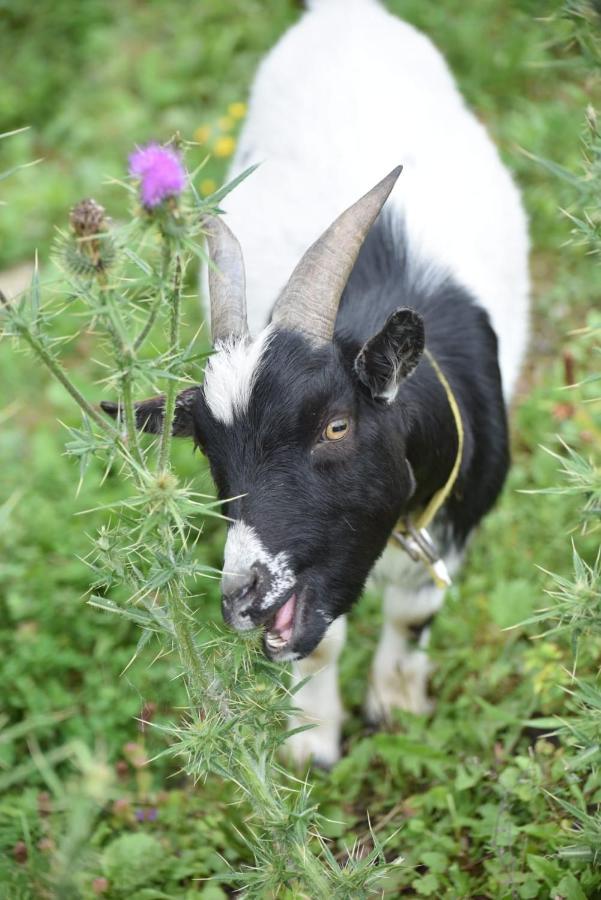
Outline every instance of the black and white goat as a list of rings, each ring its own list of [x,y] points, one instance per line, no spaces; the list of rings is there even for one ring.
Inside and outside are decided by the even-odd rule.
[[[399,517],[416,512],[446,482],[457,455],[458,435],[447,395],[423,350],[425,345],[445,373],[460,410],[465,436],[460,472],[451,495],[434,522],[433,531],[449,571],[457,571],[468,536],[498,497],[509,465],[506,409],[524,354],[528,328],[527,226],[519,195],[483,127],[466,108],[443,58],[426,37],[387,13],[376,0],[315,0],[262,63],[253,87],[248,116],[231,175],[260,160],[263,165],[228,198],[226,221],[209,222],[211,323],[215,351],[206,367],[204,385],[180,395],[175,432],[194,436],[206,454],[230,524],[224,553],[223,618],[237,630],[263,627],[265,653],[275,660],[292,660],[295,680],[314,674],[296,696],[300,721],[319,725],[290,738],[292,756],[332,764],[338,757],[343,712],[337,684],[337,660],[345,640],[345,614],[359,597],[370,572],[384,597],[384,623],[367,694],[367,713],[376,720],[398,707],[419,713],[428,710],[427,627],[444,599],[424,568],[388,542]],[[147,401],[139,406],[139,420],[160,428],[161,401]],[[401,162],[405,170],[393,190]]]

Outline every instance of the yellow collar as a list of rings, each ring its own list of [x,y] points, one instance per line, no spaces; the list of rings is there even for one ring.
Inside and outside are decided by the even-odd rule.
[[[453,467],[446,482],[432,497],[424,509],[413,519],[407,516],[400,519],[391,536],[390,541],[405,550],[414,561],[420,561],[427,567],[434,582],[439,587],[447,587],[452,583],[447,569],[428,533],[427,529],[453,490],[460,470],[464,443],[464,430],[460,410],[450,384],[431,353],[426,349],[424,354],[432,366],[437,377],[444,390],[454,418],[458,441],[457,452]]]

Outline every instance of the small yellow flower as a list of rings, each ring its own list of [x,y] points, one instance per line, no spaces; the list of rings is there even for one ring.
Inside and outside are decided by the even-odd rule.
[[[200,182],[199,188],[201,193],[203,197],[209,196],[215,192],[217,188],[217,185],[214,179],[210,178],[206,178]]]
[[[246,104],[243,102],[234,102],[228,105],[228,114],[234,119],[241,119],[245,117],[247,108]]]
[[[231,156],[234,151],[236,144],[235,139],[229,135],[227,136],[223,136],[217,139],[212,150],[217,158],[223,158]]]
[[[195,131],[193,135],[194,140],[199,143],[203,144],[207,142],[211,134],[211,127],[208,125],[200,125]]]
[[[235,122],[233,118],[229,116],[224,116],[226,117],[221,117],[218,121],[219,128],[223,131],[230,131],[235,127]]]

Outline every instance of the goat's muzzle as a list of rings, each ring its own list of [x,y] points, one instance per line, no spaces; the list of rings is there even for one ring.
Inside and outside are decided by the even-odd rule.
[[[285,602],[286,597],[274,595],[273,577],[268,568],[260,562],[255,562],[252,566],[239,573],[223,573],[221,582],[223,618],[226,624],[238,631],[245,631],[262,626],[272,619],[279,606]]]

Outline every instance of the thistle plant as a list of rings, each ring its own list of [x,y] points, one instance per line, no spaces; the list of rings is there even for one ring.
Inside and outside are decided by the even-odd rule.
[[[597,782],[601,760],[601,691],[598,684],[598,664],[601,629],[601,549],[597,542],[597,552],[587,553],[587,544],[598,536],[601,522],[601,488],[599,458],[564,446],[562,455],[552,453],[560,462],[560,470],[567,483],[552,492],[567,495],[574,494],[582,498],[580,517],[572,537],[572,572],[565,574],[548,573],[547,604],[528,621],[542,629],[538,636],[561,635],[570,643],[573,658],[570,683],[568,687],[568,714],[557,721],[557,731],[568,749],[566,755],[565,792],[554,798],[574,823],[574,832],[559,854],[571,860],[601,865],[601,812],[587,804],[583,787]],[[581,399],[592,430],[599,432],[599,417]],[[586,335],[594,341],[598,353],[600,329],[588,329]],[[595,381],[584,386],[590,390]],[[595,399],[598,409],[599,398],[598,393]]]
[[[571,573],[561,575],[548,572],[547,605],[527,622],[545,627],[539,637],[560,634],[570,642],[573,658],[567,715],[557,722],[557,732],[567,746],[564,783],[565,791],[554,799],[574,823],[574,831],[559,854],[573,861],[601,866],[601,810],[586,803],[584,787],[598,784],[601,759],[601,691],[598,683],[599,637],[601,633],[601,550],[598,539],[601,529],[601,459],[600,377],[593,364],[593,375],[570,387],[582,435],[586,435],[589,444],[570,446],[562,440],[558,449],[548,451],[557,461],[562,484],[539,493],[570,495],[580,500],[579,516],[571,535],[573,567]],[[578,176],[550,163],[548,168],[569,183],[575,191],[575,209],[567,213],[571,226],[573,244],[585,247],[596,265],[601,251],[601,140],[597,111],[591,107],[586,110],[584,136],[584,172]],[[580,48],[583,69],[598,81],[601,75],[600,4],[591,0],[568,0],[563,13],[571,24],[571,42]],[[593,309],[586,325],[577,335],[585,359],[589,362],[601,356],[601,318]]]
[[[180,721],[160,728],[165,734],[166,752],[175,755],[193,781],[215,776],[233,782],[248,810],[245,841],[255,864],[229,878],[249,897],[294,896],[356,898],[372,894],[390,867],[375,839],[371,853],[339,863],[319,834],[319,815],[311,801],[309,786],[280,767],[277,754],[285,738],[284,719],[293,702],[277,669],[260,655],[256,641],[224,634],[218,625],[200,625],[193,609],[199,579],[216,578],[220,574],[200,560],[204,520],[221,515],[217,502],[179,479],[171,461],[177,394],[188,383],[198,383],[202,358],[195,341],[183,342],[181,325],[187,304],[196,301],[186,295],[186,276],[193,262],[203,257],[203,216],[220,214],[219,202],[248,172],[203,200],[194,187],[197,172],[187,174],[180,142],[165,147],[154,144],[136,150],[130,158],[130,179],[122,185],[131,195],[134,212],[131,221],[117,228],[99,203],[87,198],[72,209],[68,227],[59,237],[55,251],[64,289],[47,297],[36,269],[29,291],[18,301],[3,304],[3,334],[41,360],[81,409],[81,425],[68,427],[66,450],[78,464],[80,486],[93,459],[100,460],[105,470],[120,473],[128,496],[111,507],[86,556],[91,582],[89,601],[95,608],[131,619],[141,630],[134,657],[150,642],[159,642],[159,652],[178,652],[184,712]],[[84,332],[94,336],[104,369],[103,392],[118,403],[116,420],[109,418],[76,386],[61,356],[67,326],[75,314]],[[135,396],[147,394],[149,389],[164,392],[164,428],[154,442],[141,438],[136,427]],[[151,354],[151,342],[159,332],[168,337],[162,351]]]

